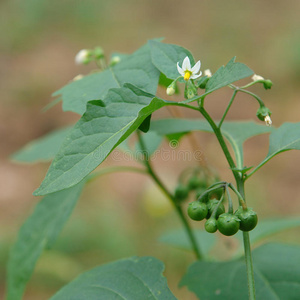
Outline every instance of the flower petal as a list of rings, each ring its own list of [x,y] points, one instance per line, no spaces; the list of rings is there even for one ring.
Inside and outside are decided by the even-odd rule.
[[[184,76],[184,70],[183,72],[182,68],[179,67],[179,62],[177,62],[177,69],[180,75]]]
[[[191,70],[190,60],[188,56],[187,55],[183,61],[182,67],[183,71],[189,70],[190,72]]]
[[[192,74],[190,78],[193,79],[195,79],[201,76],[202,74],[201,70],[200,72],[197,76],[196,74]]]
[[[201,65],[200,59],[193,67],[191,70],[192,73],[195,74],[199,72]]]

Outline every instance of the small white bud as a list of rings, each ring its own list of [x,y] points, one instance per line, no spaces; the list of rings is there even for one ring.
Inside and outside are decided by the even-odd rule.
[[[211,73],[210,69],[206,69],[204,72],[204,75],[208,77],[208,78],[212,77],[212,73]]]
[[[267,115],[264,119],[265,122],[267,126],[271,126],[272,125],[272,121],[269,115]]]
[[[166,91],[167,95],[171,96],[175,94],[175,90],[173,86],[171,84],[167,89]]]
[[[75,57],[75,63],[78,64],[85,64],[89,62],[89,59],[90,51],[87,50],[87,49],[83,49],[79,51]]]
[[[252,76],[252,80],[255,81],[260,81],[265,79],[261,76],[256,74],[255,74]]]
[[[118,55],[114,56],[111,58],[110,65],[113,66],[120,62],[121,60],[120,56],[116,56]]]

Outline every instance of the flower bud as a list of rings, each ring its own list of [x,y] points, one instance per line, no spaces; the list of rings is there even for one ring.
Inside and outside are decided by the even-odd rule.
[[[208,77],[208,78],[212,77],[212,73],[211,73],[210,69],[206,69],[204,72],[204,75]]]
[[[257,111],[256,116],[257,114],[258,119],[262,120],[260,121],[265,121],[266,125],[269,126],[272,124],[271,118],[270,117],[272,113],[271,112],[267,107],[263,106],[261,106]]]
[[[84,49],[83,49],[79,51],[75,57],[75,63],[78,64],[88,64],[91,60],[91,54],[90,50]]]
[[[166,91],[167,95],[171,96],[175,94],[176,90],[176,81],[174,81],[168,86]]]
[[[264,81],[264,78],[262,76],[255,74],[252,76],[252,80],[255,81]]]
[[[271,89],[271,88],[273,84],[271,80],[269,78],[268,80],[264,80],[263,84],[265,89]]]
[[[121,60],[120,56],[116,55],[112,57],[110,62],[110,66],[113,66],[120,62]]]
[[[196,94],[198,93],[195,93],[194,89],[188,89],[187,92],[187,99],[190,99],[198,95]]]
[[[256,74],[252,76],[252,80],[255,81],[262,83],[263,83],[263,85],[265,89],[271,89],[272,85],[273,85],[272,81],[269,79],[267,79],[267,80],[262,77],[263,76],[257,75]]]
[[[197,96],[197,89],[193,82],[192,81],[188,81],[188,82],[185,89],[185,97],[188,99],[190,99],[196,96]]]
[[[104,52],[102,48],[100,47],[96,47],[93,52],[94,56],[96,59],[100,59],[104,57]]]
[[[272,121],[269,115],[265,117],[264,120],[267,126],[271,126],[272,125]]]

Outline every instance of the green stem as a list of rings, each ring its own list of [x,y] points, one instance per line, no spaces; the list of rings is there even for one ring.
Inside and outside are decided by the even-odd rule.
[[[247,207],[243,197],[237,189],[230,183],[228,186],[231,188],[238,197],[240,206],[244,207],[243,208],[243,209],[247,209]]]
[[[237,167],[236,166],[226,144],[221,132],[220,128],[217,127],[217,126],[210,116],[203,107],[199,107],[199,110],[200,112],[208,122],[213,130],[217,138],[225,156],[228,162],[231,169],[235,169]],[[240,179],[241,178],[237,171],[232,170],[234,176],[236,180],[236,181]]]
[[[232,96],[230,101],[220,121],[218,125],[218,128],[221,128],[221,126],[231,106],[234,100],[238,90],[236,89],[235,89]]]
[[[245,199],[244,190],[244,180],[242,176],[238,172],[234,171],[235,164],[231,156],[227,146],[223,138],[222,134],[220,130],[210,116],[203,107],[200,106],[199,109],[200,112],[210,124],[218,140],[226,158],[234,176],[237,184],[237,188],[243,199]],[[249,300],[256,300],[255,291],[255,287],[253,267],[251,251],[249,233],[247,232],[243,232],[244,247],[246,264],[249,295]],[[239,168],[242,166],[238,166]]]
[[[255,300],[256,298],[255,291],[255,287],[254,274],[252,257],[250,239],[249,232],[243,232],[243,237],[244,247],[246,266],[247,272],[248,288],[249,296],[249,300]],[[244,185],[244,181],[240,180],[237,184],[238,190],[244,200],[245,198]]]
[[[261,81],[253,81],[241,87],[240,88],[244,89],[249,87]]]
[[[198,260],[199,260],[203,259],[203,255],[200,250],[193,232],[183,212],[181,207],[177,204],[174,197],[168,190],[159,178],[154,171],[154,170],[151,165],[147,155],[144,155],[144,163],[147,169],[149,174],[155,182],[161,189],[170,200],[175,208],[183,224],[187,234],[189,238],[195,254]],[[137,129],[137,133],[142,152],[147,153],[145,144],[139,131]]]
[[[219,186],[225,185],[228,183],[225,181],[221,181],[219,182],[214,183],[207,188],[210,189],[216,186],[221,185]]]
[[[260,97],[253,93],[247,90],[240,88],[235,87],[237,91],[239,91],[252,96],[253,97],[257,100],[260,106],[265,106],[264,103]]]
[[[226,192],[228,200],[228,213],[232,214],[233,212],[233,205],[231,197],[229,192],[228,185],[226,185]]]
[[[216,219],[217,212],[219,208],[225,197],[224,198],[224,194],[222,194],[221,199],[220,198],[219,202],[214,209],[212,213],[210,218],[212,218]]]
[[[205,198],[204,196],[205,196],[212,192],[213,191],[215,191],[223,187],[225,185],[221,184],[219,185],[221,186],[215,186],[217,187],[210,188],[206,190],[205,191],[205,192],[201,194],[201,195],[197,200],[201,202],[204,200],[202,199],[206,199]]]

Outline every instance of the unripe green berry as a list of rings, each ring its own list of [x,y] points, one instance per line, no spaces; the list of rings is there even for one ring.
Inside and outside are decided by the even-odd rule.
[[[190,190],[194,190],[198,188],[199,187],[206,187],[206,183],[204,182],[203,181],[203,180],[196,176],[192,176],[189,180],[188,182],[188,186]]]
[[[224,213],[220,215],[217,221],[217,225],[218,229],[222,234],[227,236],[231,236],[237,233],[240,227],[240,222],[239,218],[232,214],[226,213]]]
[[[250,231],[254,229],[256,227],[258,220],[257,214],[250,208],[248,208],[245,210],[240,206],[236,212],[235,211],[235,216],[237,216],[239,218],[240,222],[240,230],[245,231]]]
[[[215,199],[212,199],[208,201],[207,205],[208,209],[208,213],[206,218],[209,219],[211,216],[214,210],[219,203],[219,200]],[[219,216],[220,215],[224,213],[225,212],[225,208],[223,204],[221,203],[219,206],[215,217],[218,218]]]
[[[215,218],[211,218],[207,220],[205,224],[205,230],[210,233],[215,233],[217,230],[218,229],[217,224],[217,220]]]
[[[175,198],[180,201],[185,200],[188,196],[189,191],[188,187],[187,187],[184,185],[180,184],[176,187],[175,192]]]
[[[194,220],[199,221],[203,220],[206,216],[208,211],[207,206],[206,204],[198,201],[194,201],[190,203],[188,207],[188,214],[190,218]]]

